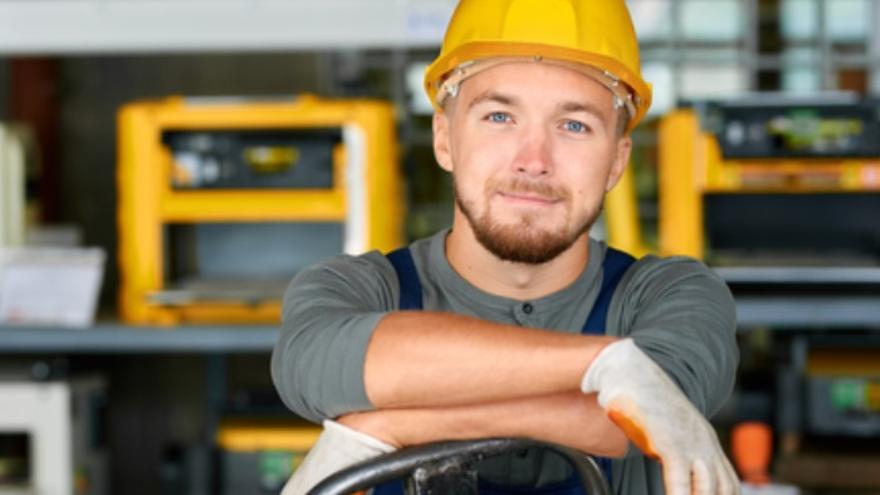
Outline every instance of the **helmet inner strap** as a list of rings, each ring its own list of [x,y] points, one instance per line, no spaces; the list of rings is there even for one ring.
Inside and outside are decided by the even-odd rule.
[[[468,78],[488,69],[502,64],[527,62],[544,63],[565,67],[589,76],[610,90],[613,96],[613,104],[615,110],[625,107],[630,117],[634,116],[636,112],[632,91],[618,77],[606,70],[602,70],[588,65],[537,56],[533,57],[496,57],[464,62],[451,71],[447,76],[438,83],[437,103],[442,107],[447,97],[455,97],[459,94],[461,83]]]

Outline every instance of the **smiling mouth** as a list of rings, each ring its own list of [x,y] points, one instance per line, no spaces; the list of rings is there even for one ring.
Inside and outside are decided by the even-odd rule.
[[[526,193],[508,192],[499,192],[498,194],[503,198],[509,201],[528,205],[547,206],[554,205],[560,201],[558,198]]]

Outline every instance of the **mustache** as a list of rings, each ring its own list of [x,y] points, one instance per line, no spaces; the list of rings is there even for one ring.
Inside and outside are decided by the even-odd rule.
[[[571,195],[568,189],[560,185],[557,185],[542,181],[538,181],[519,178],[500,180],[491,182],[488,189],[493,192],[498,192],[508,194],[519,194],[539,196],[546,199],[556,201],[564,201],[569,199]]]

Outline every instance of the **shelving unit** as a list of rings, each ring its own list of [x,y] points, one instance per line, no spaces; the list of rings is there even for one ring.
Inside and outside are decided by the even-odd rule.
[[[52,354],[180,354],[184,353],[207,354],[231,354],[270,353],[278,335],[278,328],[261,326],[249,327],[134,327],[115,324],[100,324],[94,327],[83,329],[72,328],[0,326],[0,353],[13,354],[47,353]]]
[[[0,326],[0,354],[198,354],[223,355],[271,353],[278,336],[279,329],[274,326],[219,326],[137,327],[111,323],[102,323],[86,329],[48,327]],[[827,330],[853,328],[880,329],[880,293],[868,293],[859,295],[829,294],[790,295],[771,293],[766,295],[746,294],[736,296],[738,327],[743,331],[757,328],[810,330],[815,329]]]

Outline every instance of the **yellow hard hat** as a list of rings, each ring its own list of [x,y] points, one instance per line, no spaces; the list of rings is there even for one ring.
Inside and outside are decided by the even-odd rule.
[[[455,70],[463,75],[470,65],[493,59],[525,58],[560,62],[566,65],[586,67],[591,75],[597,75],[616,95],[623,89],[630,114],[629,131],[642,119],[650,106],[652,97],[651,86],[641,78],[638,43],[629,13],[624,0],[461,0],[450,20],[439,57],[427,68],[424,84],[429,97],[435,108],[439,108],[447,92],[454,96],[457,86],[443,87]],[[619,88],[621,82],[626,88]]]

